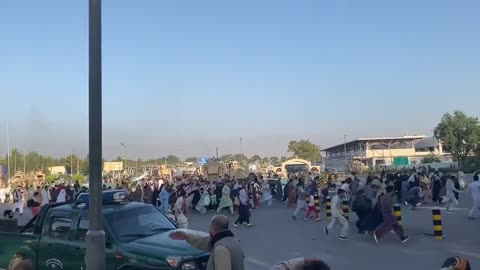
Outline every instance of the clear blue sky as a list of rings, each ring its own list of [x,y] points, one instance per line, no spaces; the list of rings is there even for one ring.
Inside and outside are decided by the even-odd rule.
[[[246,154],[285,155],[288,141],[305,138],[325,147],[342,141],[345,133],[352,139],[357,137],[429,134],[444,112],[460,109],[471,115],[480,116],[480,1],[405,0],[401,1],[285,1],[279,0],[207,1],[103,0],[104,155],[108,159],[124,154],[119,142],[126,142],[130,158],[146,158],[174,154],[184,157],[213,155],[217,144],[221,153],[240,151],[239,138],[244,138],[243,149]],[[0,2],[0,84],[1,96],[0,151],[3,156],[6,150],[6,123],[9,122],[11,147],[59,155],[74,151],[83,154],[87,152],[88,118],[88,0],[5,0]]]

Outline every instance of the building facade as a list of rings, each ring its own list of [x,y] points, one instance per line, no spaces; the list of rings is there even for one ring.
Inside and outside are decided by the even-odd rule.
[[[423,158],[432,154],[439,157],[444,163],[451,159],[449,153],[444,153],[441,145],[437,139],[421,135],[423,136],[380,137],[382,138],[362,138],[327,148],[323,150],[325,153],[325,165],[326,169],[330,169],[345,170],[355,161],[361,162],[370,168],[374,168],[394,166],[400,166],[418,165],[422,163]]]

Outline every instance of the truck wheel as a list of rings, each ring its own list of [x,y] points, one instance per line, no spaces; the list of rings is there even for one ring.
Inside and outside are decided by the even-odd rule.
[[[10,270],[34,270],[33,264],[31,260],[24,254],[20,253],[16,253],[10,261],[8,268]]]

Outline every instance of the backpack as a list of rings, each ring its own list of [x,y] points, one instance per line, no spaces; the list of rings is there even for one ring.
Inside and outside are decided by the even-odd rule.
[[[178,198],[177,194],[175,193],[177,192],[172,192],[169,197],[168,203],[171,205],[176,203],[176,202]]]
[[[356,212],[367,211],[371,208],[371,201],[368,199],[367,198],[364,193],[363,194],[357,195],[355,197],[352,204],[352,211]]]

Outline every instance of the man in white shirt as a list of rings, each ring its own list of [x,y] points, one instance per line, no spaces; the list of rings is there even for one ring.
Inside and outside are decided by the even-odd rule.
[[[18,208],[20,215],[23,215],[23,212],[24,204],[21,192],[21,188],[19,186],[13,193],[13,212],[15,212]]]
[[[0,204],[3,204],[6,198],[7,191],[5,190],[7,189],[1,188],[0,189]]]
[[[31,185],[31,186],[27,188],[27,201],[32,199],[33,201],[34,197],[34,193],[35,191],[33,185]]]
[[[471,209],[469,213],[469,217],[470,219],[474,219],[477,212],[478,211],[480,211],[480,186],[479,175],[475,174],[473,180],[468,186],[468,190],[471,192],[473,204]]]
[[[41,206],[43,206],[49,203],[51,199],[51,198],[48,186],[45,186],[43,190],[41,192],[42,199]]]
[[[330,222],[328,226],[324,228],[325,233],[328,237],[330,231],[334,229],[335,222],[341,225],[341,230],[339,238],[341,240],[348,240],[347,236],[348,232],[349,224],[347,220],[343,216],[342,201],[346,198],[346,194],[345,190],[341,189],[337,190],[337,195],[334,196],[331,201],[331,209],[332,217]]]

